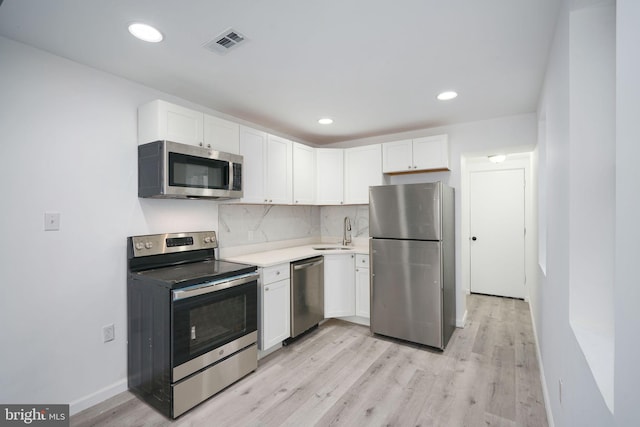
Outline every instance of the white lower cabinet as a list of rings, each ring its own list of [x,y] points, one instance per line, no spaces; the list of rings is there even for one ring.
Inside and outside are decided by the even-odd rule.
[[[355,316],[355,276],[354,272],[355,258],[353,254],[341,255],[324,255],[324,284],[325,318],[351,316]]]
[[[355,315],[360,317],[369,318],[370,316],[370,284],[369,255],[356,254],[355,273]]]
[[[259,310],[259,323],[258,327],[259,335],[259,349],[264,351],[274,346],[279,344],[284,340],[290,337],[290,268],[289,263],[288,263],[260,269]]]

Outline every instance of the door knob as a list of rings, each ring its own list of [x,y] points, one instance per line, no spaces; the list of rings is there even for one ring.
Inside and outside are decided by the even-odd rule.
[[[476,241],[477,239],[476,235],[475,237],[474,235],[472,238],[472,241]]]

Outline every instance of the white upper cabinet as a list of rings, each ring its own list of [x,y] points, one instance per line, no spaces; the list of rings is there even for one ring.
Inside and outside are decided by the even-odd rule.
[[[161,100],[155,100],[138,108],[138,143],[142,144],[159,140],[167,140],[180,143],[211,148],[220,151],[239,154],[239,128],[238,124]]]
[[[138,112],[138,143],[143,144],[159,140],[167,140],[175,142],[193,145],[200,145],[203,143],[204,115],[205,114],[160,100],[155,100],[139,107]]]
[[[383,185],[382,160],[382,149],[380,144],[344,149],[345,173],[345,203],[354,204],[365,204],[369,203],[369,186]]]
[[[340,149],[319,149],[316,149],[316,182],[317,184],[316,203],[320,205],[339,205],[344,204],[344,159],[343,154],[344,150]]]
[[[244,195],[241,202],[248,203],[292,204],[292,145],[291,141],[244,126],[240,127],[240,154],[244,157],[243,166],[243,191]]]
[[[435,136],[419,138],[413,140],[413,154],[414,168],[418,170],[440,170],[444,169],[449,170],[449,158],[448,139],[447,135],[439,135]]]
[[[411,172],[429,170],[449,170],[449,156],[448,139],[447,135],[438,135],[416,139],[396,141],[382,144],[382,169],[384,173],[394,173]]]
[[[293,142],[293,204],[314,204],[316,199],[315,195],[316,191],[316,167],[315,148]]]
[[[291,204],[293,195],[292,174],[293,161],[292,148],[292,142],[283,138],[272,135],[267,135],[266,166],[266,175],[265,198],[267,203],[280,204]]]
[[[236,154],[240,154],[239,143],[239,132],[240,128],[239,124],[213,116],[208,115],[204,115],[204,143],[206,147],[213,148],[218,151],[226,152]]]
[[[240,200],[245,203],[264,203],[266,198],[265,193],[266,163],[267,133],[244,126],[240,126],[240,153],[243,157],[242,180],[243,178],[243,198]]]

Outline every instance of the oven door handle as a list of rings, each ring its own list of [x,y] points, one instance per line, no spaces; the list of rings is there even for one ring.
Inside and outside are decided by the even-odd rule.
[[[172,297],[173,301],[181,300],[222,290],[249,283],[258,279],[259,275],[258,273],[249,273],[249,274],[228,280],[224,280],[216,282],[210,282],[186,289],[172,291]]]

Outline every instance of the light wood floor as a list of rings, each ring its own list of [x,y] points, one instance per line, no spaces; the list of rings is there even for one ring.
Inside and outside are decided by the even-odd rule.
[[[337,320],[328,321],[306,337],[261,360],[257,371],[172,422],[162,416],[128,392],[123,393],[72,417],[71,426],[383,426],[547,426],[534,340],[527,303],[517,300],[477,295],[467,296],[468,317],[465,329],[457,329],[444,352],[371,335],[368,328]]]

